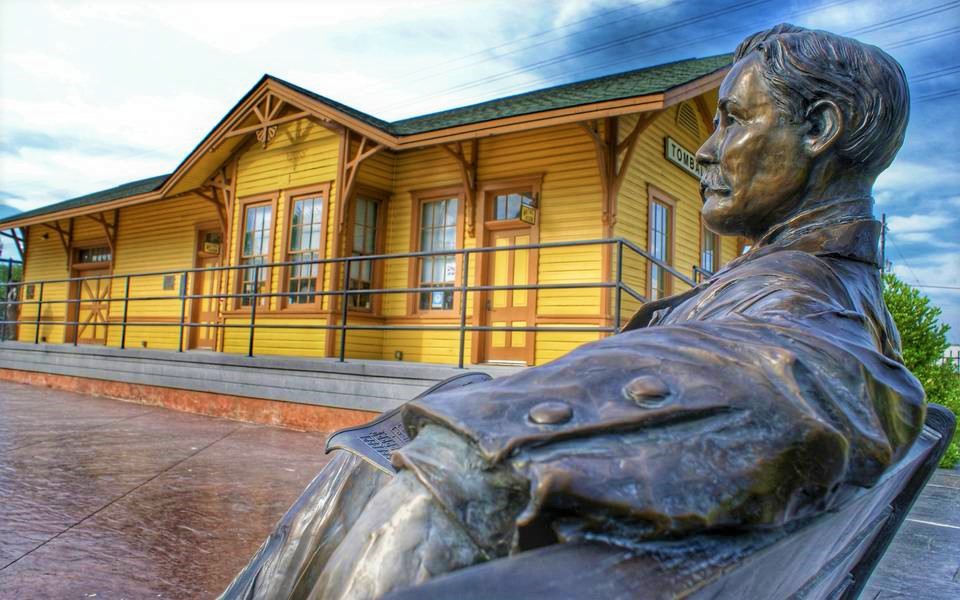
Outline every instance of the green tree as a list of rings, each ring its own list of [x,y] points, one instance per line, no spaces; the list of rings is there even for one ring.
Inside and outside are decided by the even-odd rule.
[[[942,357],[949,344],[947,337],[950,327],[940,321],[941,309],[933,305],[930,300],[918,290],[902,281],[893,274],[889,273],[884,276],[884,299],[900,333],[904,364],[920,381],[926,393],[928,401],[946,406],[956,414],[960,416],[960,376],[952,366],[943,362]],[[950,468],[960,462],[960,436],[955,435],[940,466]]]

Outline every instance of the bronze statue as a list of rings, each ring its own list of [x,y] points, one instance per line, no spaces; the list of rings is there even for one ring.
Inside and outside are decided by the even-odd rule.
[[[347,453],[339,453],[309,487],[223,597],[227,598],[370,599],[476,563],[545,545],[591,538],[622,546],[713,531],[745,531],[782,526],[836,506],[853,488],[868,487],[907,451],[922,427],[925,409],[922,387],[900,362],[898,334],[882,301],[877,256],[879,225],[872,217],[872,184],[901,146],[908,117],[908,92],[902,68],[882,50],[834,34],[781,25],[744,39],[720,88],[715,130],[696,155],[705,170],[701,184],[704,221],[717,233],[749,237],[753,248],[693,290],[644,305],[623,333],[581,347],[556,361],[506,377],[425,396],[404,406],[400,415],[410,442],[391,455],[398,472],[394,477]]]

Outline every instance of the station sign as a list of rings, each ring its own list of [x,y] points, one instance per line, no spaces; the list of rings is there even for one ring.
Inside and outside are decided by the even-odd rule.
[[[703,168],[697,164],[694,154],[682,146],[669,136],[665,138],[665,156],[667,160],[673,163],[692,176],[699,180],[703,172]]]

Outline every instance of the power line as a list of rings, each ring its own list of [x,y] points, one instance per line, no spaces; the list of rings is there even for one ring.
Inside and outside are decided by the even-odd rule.
[[[874,24],[865,26],[845,32],[844,35],[850,36],[870,33],[890,26],[904,23],[949,10],[960,4],[960,0],[949,2],[924,9],[909,14],[891,18]]]
[[[885,50],[889,50],[901,48],[928,41],[941,38],[950,35],[960,32],[960,26],[958,26],[918,36],[885,46]]]
[[[533,39],[613,14],[635,9],[654,0],[645,0],[639,3],[608,10],[579,20],[568,23],[560,27],[545,30],[462,55],[458,57],[418,69],[399,75],[400,78],[404,78],[479,56],[485,55],[505,47],[511,46],[523,41]],[[505,54],[487,58],[458,68],[464,68],[487,62],[493,58],[499,58],[526,49],[578,35],[597,29],[610,23],[608,21],[595,26],[543,42],[514,49]],[[413,82],[420,81],[450,72],[452,70],[445,70],[413,80]],[[370,90],[382,89],[389,86],[379,86]],[[667,3],[662,8],[672,5]]]
[[[772,0],[749,0],[745,2],[734,3],[728,6],[691,19],[682,19],[641,31],[637,33],[607,42],[593,45],[577,51],[563,54],[502,72],[458,85],[426,95],[388,105],[386,109],[431,98],[438,94],[445,94],[472,88],[503,79],[507,77],[568,60],[626,44],[638,40],[674,30],[723,15],[770,2]]]
[[[541,67],[550,65],[631,41],[671,30],[703,19],[696,19],[684,22],[667,24],[630,36],[570,53],[563,54],[504,72],[461,84],[427,95],[390,104],[381,110],[387,110],[410,103],[415,103],[436,95],[466,90]],[[690,40],[668,46],[661,46],[651,51],[604,63],[592,65],[588,68],[572,73],[564,73],[538,81],[538,86],[588,73],[598,73],[599,69],[634,61],[639,57],[661,54],[670,50],[727,37],[735,32],[752,29],[756,26],[746,26],[733,31],[724,31],[717,35]],[[960,0],[954,0],[847,31],[844,35],[853,35],[861,33],[871,33],[953,9],[960,5]],[[946,36],[960,31],[960,26],[896,43],[886,48],[899,48]],[[821,11],[850,2],[852,0],[841,0],[788,14],[777,18],[782,20],[791,19],[808,13]],[[525,83],[495,90],[489,94],[497,97],[528,88]],[[748,6],[734,5],[729,6],[721,12],[733,12],[758,4],[749,2]],[[950,74],[955,71],[940,74],[926,73],[920,81],[926,81]],[[768,21],[755,22],[760,26]]]
[[[744,31],[755,31],[760,27],[769,23],[769,19],[755,21],[750,25],[732,30],[723,31],[718,34],[707,37],[701,37],[692,41],[683,41],[679,43],[667,46],[661,46],[645,52],[632,54],[628,57],[591,65],[587,68],[576,71],[562,73],[549,77],[539,79],[538,85],[548,84],[557,81],[585,75],[594,76],[603,76],[602,70],[611,67],[631,63],[635,63],[638,58],[657,55],[673,50],[709,41],[719,40]],[[852,2],[853,0],[839,0],[834,2],[790,13],[779,18],[783,20],[787,20]],[[528,88],[528,84],[521,84],[495,90],[489,93],[498,97]]]
[[[456,70],[465,69],[508,56],[524,50],[528,50],[570,38],[586,34],[608,25],[615,20],[611,19],[588,28],[576,31],[557,37],[513,49],[495,56],[489,57],[459,66],[455,69],[449,69],[411,80],[412,83],[434,78]],[[501,48],[513,45],[522,40],[536,38],[563,29],[614,13],[621,12],[625,10],[635,10],[644,4],[648,4],[655,0],[644,0],[643,2],[603,12],[597,15],[574,22],[555,29],[548,30],[529,36],[508,42],[469,54],[461,58],[464,59],[487,54]],[[665,4],[626,18],[635,19],[663,9],[669,8],[673,4]],[[439,64],[444,65],[458,62],[462,59],[456,59]]]
[[[904,264],[910,272],[916,282],[918,287],[924,286],[922,284],[911,266],[900,249],[893,236],[889,235],[887,237],[893,244],[898,254],[901,258]]]
[[[928,289],[934,289],[955,290],[960,290],[960,286],[931,285],[917,285],[913,287]]]
[[[953,89],[926,94],[918,97],[913,102],[923,102],[933,100],[937,100],[958,95],[960,92],[960,88],[953,88]]]
[[[635,62],[637,58],[660,54],[676,49],[719,39],[745,31],[752,31],[769,21],[765,19],[734,30],[724,31],[716,35],[685,41],[668,46],[662,46],[646,52],[632,55],[626,58],[593,65],[587,68],[571,73],[563,73],[540,80],[539,85],[543,85],[589,73],[598,76],[602,69],[631,62]],[[845,32],[844,35],[852,35],[861,30],[869,29],[871,33],[910,21],[915,20],[954,8],[960,5],[960,1],[953,1],[895,17],[883,21]],[[848,3],[853,0],[842,0],[794,12],[777,18],[781,20],[786,20],[821,11]],[[521,84],[495,90],[490,94],[498,97],[525,89],[527,85]],[[922,82],[951,73],[936,74],[931,72],[923,74]]]
[[[941,77],[952,74],[960,70],[960,65],[956,65],[939,69],[914,76],[909,78],[910,82],[917,83]]]

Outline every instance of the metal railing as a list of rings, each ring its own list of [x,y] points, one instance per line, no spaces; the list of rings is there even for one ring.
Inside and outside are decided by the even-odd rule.
[[[0,342],[13,337],[17,326],[9,321],[16,321],[19,304],[18,299],[18,288],[15,284],[19,283],[22,277],[22,261],[7,258],[0,260],[0,316],[4,317],[0,325]]]
[[[960,354],[953,354],[940,357],[940,364],[947,365],[951,366],[956,373],[960,374]]]
[[[623,293],[642,304],[648,300],[625,281],[624,252],[629,252],[644,260],[644,277],[649,277],[649,264],[656,264],[681,284],[693,287],[701,276],[694,267],[693,278],[689,278],[628,240],[616,238],[589,240],[360,256],[172,270],[18,282],[9,284],[20,289],[15,302],[19,310],[19,319],[0,321],[35,327],[33,343],[40,344],[42,326],[60,325],[75,328],[72,343],[78,345],[80,327],[87,324],[80,320],[79,309],[65,311],[67,317],[62,321],[43,319],[43,307],[62,304],[68,307],[86,302],[105,302],[109,307],[121,304],[119,348],[126,349],[128,327],[176,327],[178,331],[178,351],[184,351],[184,335],[193,328],[248,329],[247,355],[253,357],[256,331],[262,329],[340,331],[338,360],[345,361],[348,332],[354,331],[458,331],[458,366],[463,368],[467,332],[572,332],[619,333],[622,320]],[[577,289],[612,290],[612,326],[580,326],[558,325],[512,326],[472,325],[467,323],[467,296],[473,294],[512,290],[573,290]],[[470,257],[489,255],[498,252],[534,251],[539,252],[587,246],[612,247],[611,281],[486,285],[470,285]],[[366,316],[370,313],[351,313],[348,298],[355,295],[372,297],[394,294],[416,294],[439,291],[452,293],[454,310],[448,312],[456,324],[375,324],[350,322],[350,315]],[[350,289],[351,264],[369,262],[372,272],[375,261],[409,261],[408,268],[416,268],[418,261],[427,257],[459,257],[459,283],[442,287],[418,286],[369,289]],[[331,317],[331,323],[257,323],[258,308],[265,300],[268,308],[273,298],[287,299],[304,298],[333,298],[326,313]],[[335,266],[329,284],[334,286],[334,276],[339,275],[338,288],[292,292],[261,290],[261,283],[273,281],[272,274],[278,270],[283,274],[288,269],[314,266]],[[236,288],[243,271],[252,272],[252,289],[246,292],[188,293],[197,274],[215,273],[228,276],[235,272],[232,287]],[[130,321],[131,302],[178,301],[179,321]],[[131,283],[139,278],[179,276],[178,294],[131,296]],[[204,300],[235,302],[243,310],[231,309],[229,315],[218,305],[218,322],[196,322],[187,319],[187,303]],[[82,282],[92,282],[109,279],[110,290],[118,279],[123,284],[123,295],[92,300],[81,297]],[[69,298],[46,299],[43,294],[56,284],[66,284]],[[246,323],[226,323],[226,319],[240,318],[249,310],[249,316]],[[32,286],[33,298],[25,298],[26,286]],[[339,323],[334,325],[332,318],[338,311]],[[289,318],[298,318],[297,311],[290,311]],[[75,320],[68,319],[71,312],[77,313]],[[108,320],[100,326],[116,326]],[[261,278],[265,269],[271,277]],[[24,318],[29,311],[31,318]]]

